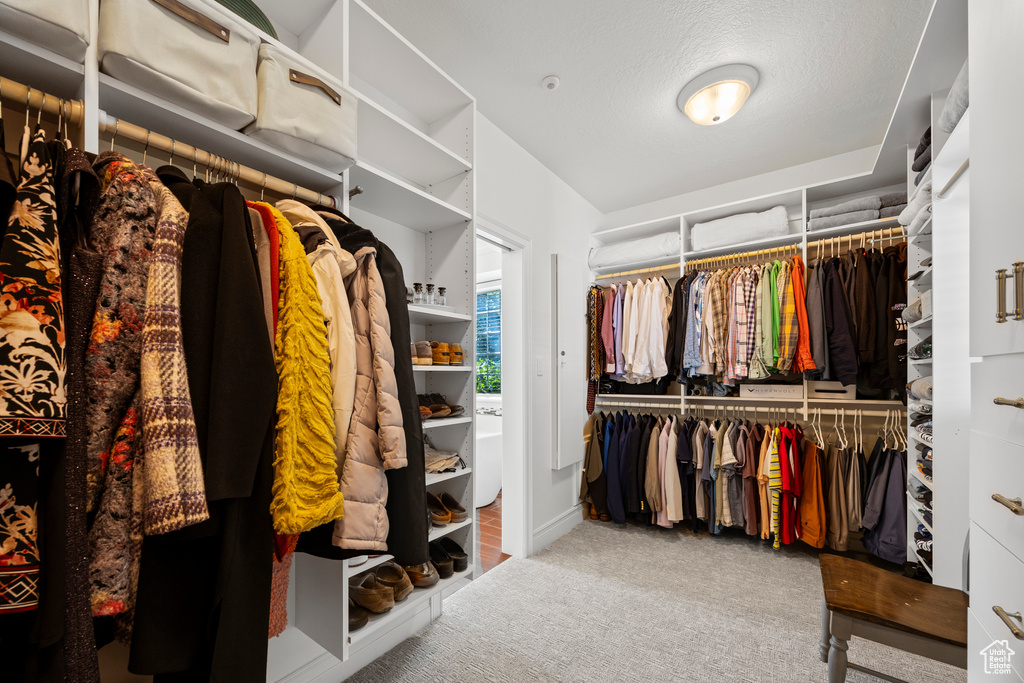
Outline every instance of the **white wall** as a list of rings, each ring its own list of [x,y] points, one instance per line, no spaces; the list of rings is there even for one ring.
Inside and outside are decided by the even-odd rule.
[[[554,369],[551,312],[550,254],[555,253],[584,255],[589,245],[589,234],[601,224],[602,214],[558,177],[483,116],[478,114],[476,124],[477,213],[483,219],[531,240],[530,260],[527,264],[531,288],[525,321],[529,344],[529,394],[531,437],[526,450],[532,464],[533,531],[535,552],[561,535],[562,531],[581,519],[576,508],[579,489],[579,464],[556,471],[551,469],[553,436],[552,373]],[[536,372],[538,358],[547,363],[544,375],[539,377]],[[585,407],[581,405],[578,412],[584,420]],[[582,420],[580,443],[582,449]]]

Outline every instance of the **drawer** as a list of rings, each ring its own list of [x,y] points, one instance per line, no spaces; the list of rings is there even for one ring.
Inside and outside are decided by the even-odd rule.
[[[970,608],[968,622],[968,655],[967,666],[969,682],[991,680],[991,673],[986,670],[986,666],[992,666],[988,659],[987,650],[997,639],[986,631],[974,609]],[[1021,665],[1024,661],[1024,650],[1013,645],[1014,638],[1006,638],[1008,647],[1015,653],[1011,657],[1012,675],[1002,675],[1000,680],[1010,683],[1014,681],[1024,681],[1021,672]]]
[[[1013,400],[1024,398],[1024,354],[1011,354],[1002,356],[986,357],[981,363],[972,363],[971,368],[972,381],[971,392],[972,402],[971,429],[993,435],[1019,445],[1024,445],[1024,409],[992,403],[995,398],[1001,398]]]
[[[1001,606],[1007,613],[1024,612],[1024,583],[1021,579],[1024,574],[1024,564],[976,524],[972,524],[970,535],[971,553],[970,559],[971,573],[971,593],[970,598],[971,610],[986,633],[996,641],[1006,640],[1009,646],[1016,654],[1012,663],[1016,665],[1018,676],[1024,662],[1024,641],[1018,640],[995,612],[992,606]],[[970,648],[968,659],[970,668],[972,659],[979,656],[981,649],[975,648],[976,642],[969,642]]]
[[[971,519],[1009,549],[1012,554],[1024,560],[1024,516],[1019,516],[992,498],[993,494],[999,494],[1008,499],[1024,498],[1024,448],[1006,442],[987,434],[971,432],[971,443],[969,485],[969,514]]]

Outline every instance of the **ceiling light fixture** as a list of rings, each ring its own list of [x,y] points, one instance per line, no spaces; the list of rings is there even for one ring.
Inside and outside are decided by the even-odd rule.
[[[733,64],[715,68],[704,73],[690,81],[680,92],[677,101],[677,107],[695,123],[706,126],[716,125],[727,120],[736,114],[756,88],[759,78],[758,72],[753,67],[742,64]]]

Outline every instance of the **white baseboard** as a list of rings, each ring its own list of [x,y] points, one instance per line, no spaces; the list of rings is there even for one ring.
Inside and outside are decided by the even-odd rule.
[[[581,505],[577,504],[553,520],[543,525],[534,532],[532,552],[536,553],[544,549],[583,521]]]

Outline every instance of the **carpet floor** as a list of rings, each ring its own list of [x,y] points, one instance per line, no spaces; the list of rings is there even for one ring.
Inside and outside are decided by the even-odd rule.
[[[528,559],[511,558],[445,601],[443,615],[428,629],[396,647],[349,679],[356,683],[390,681],[498,682],[547,681],[693,681],[826,682],[826,666],[819,659],[821,581],[817,560],[813,553],[778,551],[743,538],[716,538],[632,527],[618,528],[608,523],[584,522],[544,551]],[[965,671],[855,638],[849,649],[850,661],[909,681],[947,683],[967,680]],[[878,680],[851,670],[847,679],[852,683]]]

